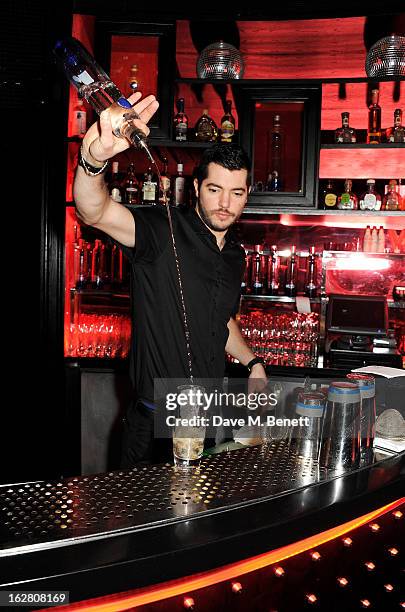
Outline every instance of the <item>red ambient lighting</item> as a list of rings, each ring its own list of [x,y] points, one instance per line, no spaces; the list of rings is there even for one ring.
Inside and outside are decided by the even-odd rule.
[[[271,551],[206,572],[189,576],[153,586],[124,593],[118,593],[62,606],[57,609],[61,612],[69,611],[104,612],[118,612],[160,601],[181,595],[185,596],[184,603],[188,600],[194,601],[185,594],[216,584],[234,579],[257,570],[277,564],[284,560],[311,550],[327,542],[341,538],[346,546],[350,546],[353,542],[346,534],[377,519],[381,515],[392,512],[405,503],[405,497],[357,518],[338,526],[275,550]],[[284,571],[280,565],[273,570],[276,575],[283,575]],[[279,568],[283,571],[276,573]]]
[[[307,594],[306,597],[309,603],[314,604],[312,603],[316,603],[317,599],[316,595],[312,594]]]
[[[188,610],[193,610],[194,608],[195,603],[193,598],[189,597],[183,599],[183,607]]]

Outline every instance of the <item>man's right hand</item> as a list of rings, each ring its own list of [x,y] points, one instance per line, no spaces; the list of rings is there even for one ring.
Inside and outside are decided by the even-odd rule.
[[[118,138],[113,134],[109,110],[107,109],[100,114],[99,120],[91,126],[84,136],[82,144],[84,157],[91,165],[100,166],[107,160],[130,147],[131,143],[125,138]],[[150,131],[147,124],[158,109],[159,104],[154,96],[150,95],[141,100],[142,93],[136,92],[129,97],[128,100],[141,119],[134,119],[134,123],[147,137]]]

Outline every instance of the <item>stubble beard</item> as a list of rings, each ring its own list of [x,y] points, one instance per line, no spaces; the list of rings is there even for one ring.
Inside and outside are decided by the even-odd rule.
[[[197,201],[196,207],[202,220],[211,230],[221,232],[226,230],[239,219],[241,212],[238,216],[231,214],[229,216],[229,221],[228,221],[222,225],[216,224],[212,219],[210,215],[201,203],[199,199]],[[212,212],[218,212],[217,210]]]

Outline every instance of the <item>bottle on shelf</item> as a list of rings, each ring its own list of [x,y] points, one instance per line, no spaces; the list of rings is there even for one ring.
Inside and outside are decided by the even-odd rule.
[[[373,226],[371,233],[370,248],[370,252],[376,253],[378,248],[378,231],[376,226]]]
[[[75,286],[77,290],[82,290],[87,288],[89,284],[90,280],[90,267],[89,263],[90,259],[90,254],[89,245],[84,240],[80,238],[74,252],[74,270]]]
[[[380,226],[378,230],[377,241],[377,252],[380,253],[384,253],[385,251],[385,232],[383,226]]]
[[[311,246],[307,262],[306,274],[305,289],[305,295],[310,298],[315,298],[317,290],[316,279],[317,270],[316,261],[315,246]]]
[[[225,113],[221,119],[220,136],[220,142],[233,142],[235,133],[235,119],[232,113],[232,100],[226,100],[225,107]]]
[[[139,183],[135,173],[135,167],[133,162],[131,162],[128,167],[126,176],[125,177],[123,185],[124,195],[124,200],[126,204],[134,205],[139,204]]]
[[[71,83],[78,91],[80,96],[85,99],[98,114],[109,108],[112,125],[112,130],[115,136],[126,138],[136,147],[143,148],[153,164],[154,162],[145,140],[145,136],[134,123],[133,119],[140,119],[138,115],[124,95],[101,67],[76,38],[69,37],[62,40],[58,40],[53,51],[57,59],[62,66],[67,77]]]
[[[282,191],[283,188],[282,183],[282,166],[283,144],[282,140],[280,115],[276,114],[273,118],[273,127],[271,132],[270,151],[271,156],[270,163],[270,170],[267,185],[267,190],[272,191]]]
[[[337,208],[341,210],[358,210],[358,200],[356,195],[352,191],[352,179],[346,179],[344,184],[344,188],[343,192],[339,195],[337,203]]]
[[[349,122],[350,112],[341,112],[342,120],[342,126],[335,130],[335,143],[356,143],[356,130],[349,126]]]
[[[112,245],[111,253],[110,276],[112,289],[116,289],[119,288],[123,281],[122,269],[122,265],[123,255],[122,250],[115,244]]]
[[[255,245],[254,249],[254,253],[252,257],[252,263],[251,290],[253,295],[262,295],[264,287],[263,278],[263,261],[261,245]]]
[[[158,198],[157,190],[158,192],[157,184],[157,180],[150,166],[145,173],[142,188],[142,205],[156,205]]]
[[[291,297],[295,297],[297,293],[297,284],[298,268],[298,264],[296,252],[296,246],[292,244],[291,250],[291,254],[288,261],[287,269],[286,274],[285,291],[285,295]]]
[[[185,178],[183,174],[183,165],[181,162],[177,164],[177,172],[173,180],[173,206],[181,206],[185,204]]]
[[[120,203],[124,200],[122,187],[119,172],[119,162],[115,160],[112,164],[112,174],[111,181],[109,185],[109,191],[111,198],[115,201]]]
[[[168,160],[164,156],[163,161],[163,168],[160,176],[159,195],[159,203],[166,206],[166,202],[170,203],[171,193],[171,179],[168,172]]]
[[[269,175],[268,180],[266,186],[266,190],[272,192],[278,192],[282,191],[281,187],[281,183],[278,172],[277,170],[273,170]]]
[[[379,104],[379,89],[373,89],[371,96],[371,103],[369,107],[368,116],[367,144],[381,144],[381,108]]]
[[[105,246],[100,239],[96,239],[94,247],[92,251],[91,266],[91,284],[94,289],[102,289],[105,285],[106,280],[105,253]]]
[[[363,251],[366,252],[370,252],[371,250],[371,227],[368,225],[366,228],[363,241]]]
[[[251,294],[251,284],[250,286],[251,278],[251,272],[252,254],[245,251],[245,269],[243,278],[241,284],[241,294]]]
[[[138,68],[137,64],[132,64],[132,65],[130,69],[129,86],[131,94],[138,90],[138,85],[139,85],[137,77]]]
[[[177,113],[175,114],[173,122],[174,126],[174,140],[180,142],[184,142],[188,140],[188,132],[187,134],[188,126],[188,117],[184,110],[184,105],[185,103],[184,98],[179,98],[176,103]]]
[[[218,129],[216,124],[212,118],[208,114],[208,109],[204,109],[202,116],[198,120],[195,126],[195,137],[197,141],[204,142],[213,142],[217,140],[218,134]]]
[[[394,112],[394,125],[386,130],[386,138],[387,142],[396,143],[405,143],[405,126],[402,125],[402,109],[396,109]]]
[[[83,137],[87,130],[87,113],[85,109],[83,100],[79,97],[73,109],[72,118],[72,136],[76,136]]]
[[[401,210],[401,197],[398,191],[397,182],[394,178],[389,181],[387,192],[384,196],[383,200],[382,209],[389,211],[396,211]]]
[[[321,192],[320,203],[320,208],[327,210],[332,210],[337,208],[337,191],[332,180],[328,179],[326,186]]]
[[[362,195],[359,202],[359,206],[360,210],[381,210],[382,205],[382,201],[381,196],[376,189],[375,183],[375,179],[367,179],[367,187],[365,191]]]
[[[272,245],[269,256],[267,260],[267,275],[266,290],[267,294],[273,296],[278,295],[279,287],[279,258],[276,245]]]

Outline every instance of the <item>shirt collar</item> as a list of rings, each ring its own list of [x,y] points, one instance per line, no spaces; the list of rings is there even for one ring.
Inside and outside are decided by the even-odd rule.
[[[203,222],[197,212],[195,208],[188,208],[184,210],[185,216],[196,233],[207,235],[208,237],[216,243],[216,239],[215,235],[211,232]],[[231,226],[225,235],[225,243],[231,246],[239,243],[235,232],[232,226]]]

